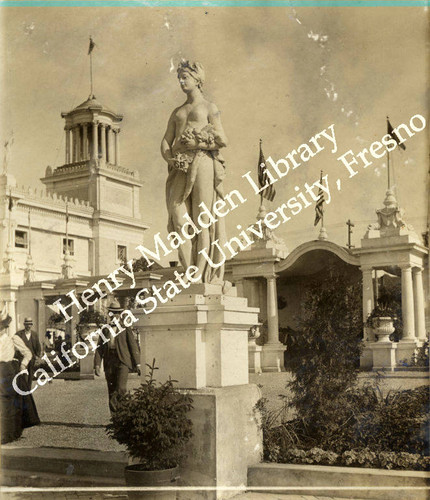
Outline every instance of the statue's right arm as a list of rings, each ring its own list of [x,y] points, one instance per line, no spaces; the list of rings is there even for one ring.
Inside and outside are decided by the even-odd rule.
[[[162,141],[161,146],[161,153],[166,162],[169,163],[173,161],[173,156],[171,148],[173,144],[175,137],[176,128],[175,119],[175,115],[176,109],[170,117],[165,134]]]

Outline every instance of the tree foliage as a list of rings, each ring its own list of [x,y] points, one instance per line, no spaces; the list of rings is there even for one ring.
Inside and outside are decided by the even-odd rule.
[[[174,386],[174,381],[169,378],[166,382],[157,384],[154,378],[155,359],[151,365],[147,365],[149,369],[146,382],[132,392],[127,393],[119,399],[116,411],[112,413],[111,423],[107,425],[106,430],[109,437],[126,446],[127,450],[132,457],[140,459],[143,470],[158,470],[176,467],[184,454],[184,447],[192,435],[192,421],[186,416],[192,408],[192,398],[188,395],[177,391]]]
[[[330,268],[325,282],[318,281],[311,284],[303,304],[298,336],[300,356],[295,356],[291,367],[294,377],[288,385],[293,394],[292,403],[308,434],[318,440],[318,436],[335,433],[338,428],[335,417],[343,407],[347,391],[356,383],[358,373],[363,323],[362,324],[361,283],[350,284],[343,275]]]

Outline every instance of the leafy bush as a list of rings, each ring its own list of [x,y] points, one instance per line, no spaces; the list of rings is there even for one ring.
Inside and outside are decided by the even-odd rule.
[[[428,419],[430,390],[428,386],[423,386],[412,390],[390,391],[384,396],[378,387],[365,386],[361,389],[357,389],[351,396],[352,405],[356,408],[356,415],[353,426],[353,442],[351,448],[358,446],[369,447],[375,450],[398,452],[407,452],[425,454],[428,450]]]
[[[286,422],[286,414],[289,404],[286,398],[283,398],[283,404],[276,410],[269,410],[267,406],[268,401],[267,398],[260,398],[256,404],[254,409],[260,413],[260,427],[262,431],[263,441],[263,459],[270,462],[277,462],[281,451],[296,445],[299,443],[299,439],[294,430],[293,426]],[[278,424],[281,420],[281,425]]]
[[[397,453],[393,452],[378,451],[376,452],[368,448],[357,450],[346,451],[340,454],[316,447],[308,450],[296,448],[291,448],[285,451],[279,458],[278,463],[312,464],[315,465],[330,465],[373,468],[393,469],[402,470],[429,470],[430,464],[430,458],[421,455],[404,452]]]
[[[405,391],[391,391],[384,395],[378,385],[358,388],[357,383],[362,332],[361,288],[359,283],[348,283],[344,277],[331,269],[326,281],[313,283],[310,287],[304,302],[298,331],[286,335],[287,349],[294,351],[289,365],[294,377],[287,387],[292,391],[291,402],[284,399],[283,406],[275,411],[269,411],[263,399],[258,406],[262,416],[263,444],[263,456],[265,460],[280,462],[360,465],[371,467],[424,469],[429,460],[425,456],[429,442],[428,433],[429,387]],[[383,314],[398,318],[395,306],[390,306],[388,292],[380,305],[383,310]],[[297,417],[291,421],[284,418],[286,407],[293,407]],[[389,307],[393,308],[393,314],[389,314]]]
[[[423,386],[413,390],[389,391],[385,396],[378,386],[366,386],[348,391],[345,395],[344,405],[332,419],[338,424],[338,432],[325,436],[313,434],[303,420],[299,418],[287,421],[281,416],[285,410],[286,401],[278,410],[267,410],[267,401],[260,400],[257,407],[262,415],[261,423],[263,432],[263,460],[284,463],[302,463],[350,465],[357,466],[423,470],[429,465],[428,451],[429,445],[429,401],[430,391],[428,386]],[[333,453],[339,457],[335,459]]]
[[[429,341],[427,340],[418,350],[417,354],[414,358],[414,361],[413,366],[418,367],[424,367],[428,368],[429,366]]]
[[[318,440],[329,437],[337,433],[341,421],[346,421],[349,416],[345,412],[345,400],[347,391],[356,383],[358,372],[361,347],[362,324],[361,288],[359,283],[348,283],[345,277],[334,270],[329,270],[327,279],[322,286],[320,281],[311,284],[303,305],[302,316],[299,323],[300,339],[300,356],[295,357],[295,363],[289,366],[295,378],[287,385],[293,393],[292,404],[308,433]]]
[[[171,379],[157,386],[153,376],[156,369],[154,359],[152,365],[147,365],[149,369],[146,382],[132,392],[127,393],[119,399],[116,411],[112,413],[111,423],[107,425],[106,430],[109,437],[126,446],[129,453],[132,457],[140,459],[142,470],[158,470],[171,468],[177,466],[184,453],[184,446],[192,436],[192,422],[186,415],[192,408],[192,399],[189,395],[177,392]]]

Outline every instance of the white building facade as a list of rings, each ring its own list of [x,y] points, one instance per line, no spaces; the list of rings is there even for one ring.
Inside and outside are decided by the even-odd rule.
[[[60,282],[63,288],[67,280],[91,280],[91,277],[109,274],[123,262],[139,256],[136,247],[143,243],[143,233],[149,226],[142,222],[140,211],[140,196],[142,185],[137,172],[127,169],[120,164],[120,124],[123,118],[98,102],[93,95],[70,112],[60,114],[65,120],[66,147],[64,164],[55,168],[47,167],[40,187],[18,186],[13,176],[4,171],[0,178],[0,251],[3,258],[0,280],[0,293],[13,319],[11,329],[20,327],[25,316],[34,316],[43,337],[45,325],[40,301],[46,294],[46,290],[58,288]]]

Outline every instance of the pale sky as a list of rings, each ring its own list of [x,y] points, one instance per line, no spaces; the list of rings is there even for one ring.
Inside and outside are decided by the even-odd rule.
[[[14,140],[9,169],[20,184],[42,187],[40,180],[47,165],[55,167],[64,163],[64,124],[59,112],[69,110],[87,99],[89,92],[88,38],[91,34],[95,42],[94,61],[95,95],[99,101],[124,116],[121,133],[121,162],[124,167],[137,169],[145,183],[142,189],[142,218],[152,225],[145,240],[149,245],[158,231],[166,235],[167,213],[164,202],[166,166],[158,151],[170,113],[185,100],[176,78],[176,66],[181,57],[201,62],[206,70],[205,95],[218,106],[230,145],[224,152],[227,166],[226,192],[237,188],[249,201],[226,218],[229,236],[237,235],[236,224],[247,225],[255,220],[259,199],[241,176],[249,170],[256,172],[260,136],[266,157],[281,158],[320,131],[334,124],[339,154],[325,151],[293,171],[276,184],[277,195],[271,207],[276,208],[295,194],[294,187],[317,181],[321,169],[328,174],[333,200],[325,208],[325,224],[330,240],[345,246],[347,238],[346,219],[356,222],[353,241],[357,246],[369,222],[376,221],[375,208],[381,208],[386,188],[386,160],[382,158],[350,180],[347,172],[336,157],[350,149],[357,152],[386,134],[386,114],[394,126],[407,122],[414,114],[428,115],[428,14],[424,8],[398,7],[265,8],[261,7],[169,8],[136,7],[122,8],[2,8],[4,61],[1,103],[3,121],[0,138],[4,142],[13,130]],[[406,212],[405,219],[420,233],[425,230],[427,212],[428,132],[428,128],[406,141],[406,152],[393,151],[398,200]],[[291,250],[298,244],[318,236],[318,230],[313,228],[314,210],[313,205],[276,231]],[[334,189],[338,177],[342,182],[341,192]]]

